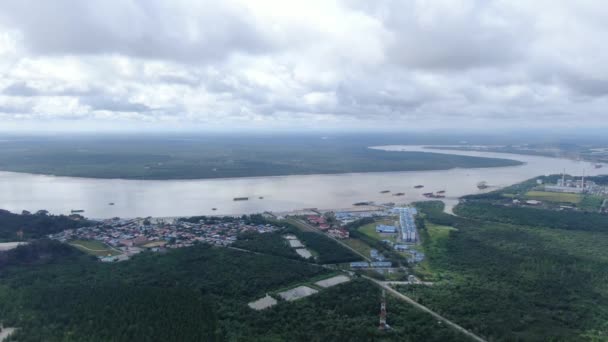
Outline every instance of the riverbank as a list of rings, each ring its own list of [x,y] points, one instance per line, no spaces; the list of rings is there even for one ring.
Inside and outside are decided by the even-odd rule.
[[[391,202],[409,203],[426,199],[424,193],[445,190],[446,200],[510,185],[540,175],[559,173],[564,169],[570,174],[580,174],[584,168],[590,176],[601,171],[588,163],[562,159],[532,156],[508,155],[507,158],[516,158],[524,164],[516,166],[485,168],[458,168],[446,170],[337,174],[333,175],[320,175],[257,177],[203,180],[181,180],[159,181],[58,177],[5,172],[0,172],[0,208],[19,213],[24,209],[34,212],[40,209],[45,209],[54,214],[69,214],[73,208],[84,209],[84,216],[95,218],[128,217],[165,217],[207,215],[241,215],[268,211],[277,212],[291,211],[303,208],[345,208],[355,203],[373,201],[379,204]],[[424,146],[388,146],[396,153],[425,151]],[[493,153],[452,151],[444,151],[452,154],[473,153],[482,157],[495,157]],[[479,190],[476,185],[483,180],[493,188]],[[233,201],[234,196],[248,196],[250,201]],[[392,193],[405,193],[397,197]],[[425,188],[414,188],[422,184]],[[389,189],[391,193],[380,193]]]

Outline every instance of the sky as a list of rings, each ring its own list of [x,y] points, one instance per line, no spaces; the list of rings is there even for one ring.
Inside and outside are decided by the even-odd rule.
[[[411,130],[431,128],[489,130],[527,128],[608,128],[608,7],[602,1],[510,0],[358,1],[323,1],[87,0],[4,0],[0,2],[0,130],[31,131],[62,130],[84,131],[191,130]]]

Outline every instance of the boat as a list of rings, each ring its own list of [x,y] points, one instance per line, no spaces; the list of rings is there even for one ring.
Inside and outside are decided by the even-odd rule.
[[[232,199],[235,201],[246,201],[250,198],[248,197],[236,197]]]
[[[439,194],[443,194],[447,191],[443,190],[439,190],[441,191],[438,191],[435,193]]]
[[[402,196],[406,194],[402,192],[401,192],[397,193],[395,193],[394,196]]]
[[[112,206],[116,203],[113,202],[109,202],[111,203],[108,203],[108,205]]]
[[[262,196],[257,197],[260,199],[264,199],[264,197]]]
[[[212,208],[213,211],[216,211],[218,209],[216,208]]]
[[[86,210],[78,209],[76,210],[71,210],[71,213],[82,213]]]
[[[384,191],[380,191],[380,193],[388,193],[391,191],[389,190],[382,190]]]
[[[414,186],[414,188],[419,189],[424,187],[424,185],[418,185]]]
[[[356,206],[362,206],[371,205],[374,203],[369,201],[367,202],[357,202],[352,205]]]
[[[422,195],[428,198],[445,198],[445,195],[432,193],[433,192],[428,192],[430,193],[425,193]]]
[[[478,189],[484,189],[488,188],[488,186],[486,182],[484,181],[480,182],[477,185]]]

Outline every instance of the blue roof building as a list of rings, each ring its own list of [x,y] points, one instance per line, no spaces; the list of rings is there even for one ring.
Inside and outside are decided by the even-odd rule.
[[[395,233],[397,232],[397,228],[395,226],[383,225],[377,225],[376,228],[376,232],[381,233]]]

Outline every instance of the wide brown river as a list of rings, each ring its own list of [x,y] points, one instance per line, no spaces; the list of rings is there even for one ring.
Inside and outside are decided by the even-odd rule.
[[[164,217],[213,214],[241,214],[268,211],[284,211],[314,207],[327,209],[351,207],[354,202],[367,201],[404,203],[424,199],[421,193],[446,190],[446,204],[453,205],[459,196],[481,192],[476,186],[479,181],[486,181],[490,187],[486,191],[505,186],[537,176],[563,172],[564,168],[567,173],[581,175],[584,169],[588,176],[608,172],[608,168],[595,169],[591,163],[566,159],[498,153],[442,150],[426,150],[421,146],[385,146],[378,149],[402,151],[427,151],[440,153],[503,158],[519,160],[526,163],[520,166],[487,168],[453,169],[448,170],[342,174],[328,175],[304,175],[201,180],[134,180],[61,177],[9,172],[0,172],[0,208],[16,212],[45,209],[55,214],[69,214],[72,209],[84,209],[83,215],[91,218],[160,216]],[[248,201],[234,201],[233,197],[249,197]],[[420,189],[413,189],[418,183],[425,186]],[[380,194],[381,190],[391,190],[389,194]],[[392,196],[398,192],[404,192],[404,196]]]

